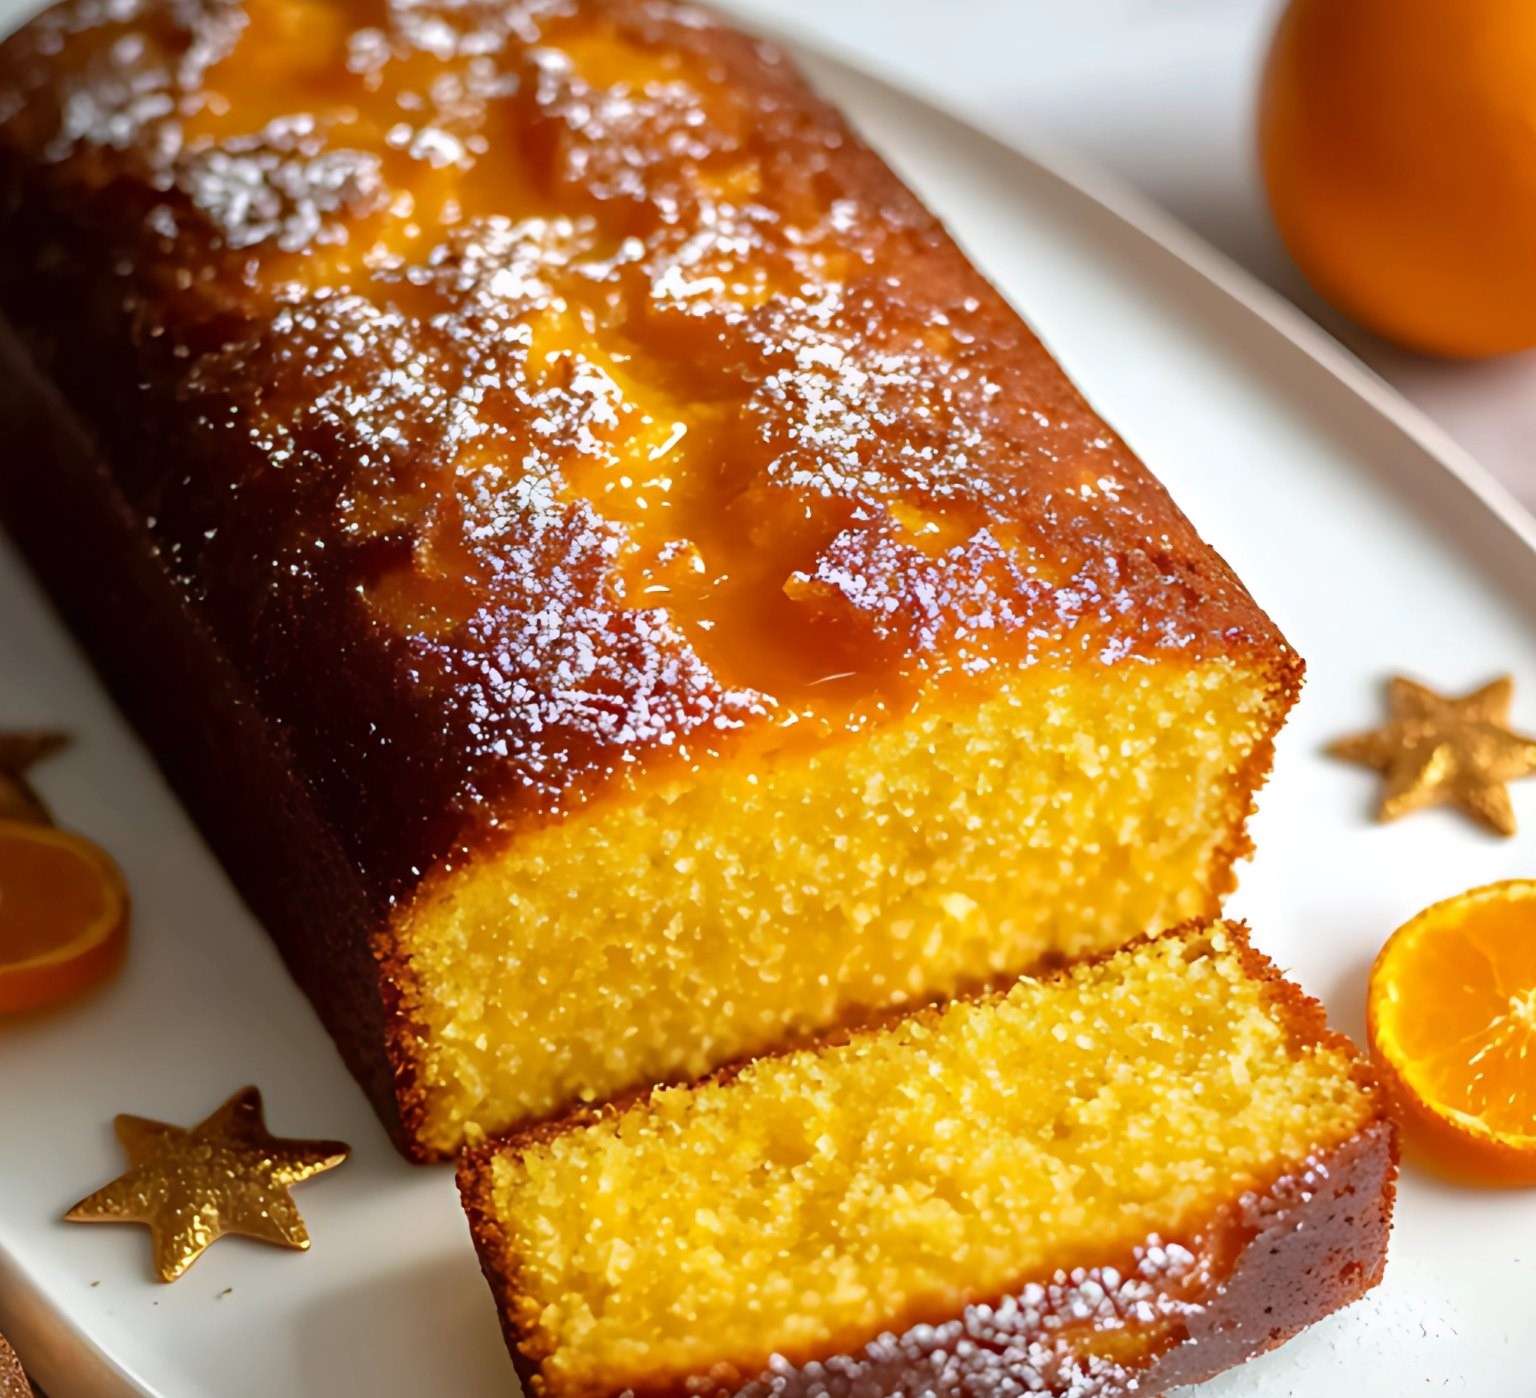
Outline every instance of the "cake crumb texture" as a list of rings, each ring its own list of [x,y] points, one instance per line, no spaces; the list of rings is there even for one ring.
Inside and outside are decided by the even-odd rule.
[[[1029,1345],[1051,1373],[1120,1374],[1172,1345],[1232,1268],[1231,1236],[1247,1240],[1275,1187],[1311,1196],[1329,1175],[1324,1159],[1381,1119],[1379,1092],[1347,1042],[1323,1030],[1320,1012],[1248,950],[1241,930],[1219,926],[1164,936],[1044,979],[1024,979],[1004,993],[927,1009],[831,1045],[765,1058],[699,1086],[658,1089],[642,1102],[520,1138],[468,1160],[461,1179],[491,1222],[487,1269],[502,1276],[512,1334],[541,1391],[560,1396],[683,1390],[812,1391],[853,1364],[936,1348],[935,1327],[949,1326],[951,1340],[1016,1345],[1014,1380],[1027,1379]]]
[[[416,1037],[405,1051],[421,1063],[425,1139],[442,1148],[649,1082],[698,1076],[720,1063],[895,1005],[919,1003],[1054,959],[1105,951],[1138,934],[1216,912],[1249,800],[1245,769],[1257,757],[1272,719],[1272,696],[1252,670],[1219,661],[1203,667],[1131,668],[1078,677],[1035,673],[976,703],[971,695],[883,727],[861,741],[740,761],[702,781],[662,786],[638,800],[553,825],[458,871],[402,927]]]
[[[408,1154],[423,1159],[568,1105],[698,1071],[747,1051],[1217,908],[1276,731],[1299,686],[1300,663],[1241,584],[936,219],[776,49],[674,0],[64,0],[0,43],[0,289],[5,417],[21,445],[0,481],[0,509],[191,807]]]

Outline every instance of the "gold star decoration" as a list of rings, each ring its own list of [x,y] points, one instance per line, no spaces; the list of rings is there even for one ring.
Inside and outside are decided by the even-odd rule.
[[[1403,677],[1392,678],[1388,688],[1389,721],[1376,730],[1337,740],[1327,749],[1332,755],[1382,771],[1386,779],[1378,805],[1378,820],[1389,821],[1416,810],[1443,803],[1454,804],[1502,836],[1516,834],[1516,823],[1506,783],[1536,773],[1536,739],[1512,731],[1508,725],[1514,681],[1506,675],[1461,698],[1448,698]]]
[[[0,819],[49,823],[51,818],[45,806],[25,779],[25,774],[31,766],[62,749],[69,741],[67,735],[53,730],[15,733],[0,733]]]
[[[75,1205],[64,1217],[72,1222],[127,1222],[147,1224],[152,1234],[154,1268],[161,1282],[176,1281],[218,1237],[233,1233],[304,1251],[311,1243],[288,1187],[341,1165],[351,1148],[337,1141],[284,1139],[272,1136],[264,1125],[260,1092],[248,1086],[190,1130],[131,1115],[116,1116],[115,1131],[130,1161],[130,1170]]]

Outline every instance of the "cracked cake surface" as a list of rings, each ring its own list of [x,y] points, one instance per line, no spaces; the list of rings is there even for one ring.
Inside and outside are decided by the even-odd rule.
[[[0,504],[408,1151],[439,1156],[482,1134],[879,1011],[1215,910],[1301,666],[1235,577],[924,207],[774,48],[669,0],[65,0],[0,45],[1,308],[9,325],[6,419],[29,444]],[[604,1041],[604,1025],[639,1023],[639,1041]]]

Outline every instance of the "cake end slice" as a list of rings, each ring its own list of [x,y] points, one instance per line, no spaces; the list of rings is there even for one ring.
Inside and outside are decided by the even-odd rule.
[[[395,935],[404,1005],[396,1052],[414,1070],[409,1109],[421,1138],[436,1154],[664,1082],[693,1081],[718,1067],[908,1007],[952,997],[1048,965],[1103,954],[1147,933],[1218,914],[1248,840],[1244,828],[1296,681],[1286,653],[1114,667],[1038,667],[976,694],[977,685],[931,695],[914,711],[860,736],[773,752],[757,747],[587,809],[463,860],[402,910]]]
[[[518,1370],[530,1392],[555,1398],[633,1394],[858,1395],[1041,1393],[1080,1398],[1154,1394],[1206,1378],[1273,1346],[1376,1285],[1384,1264],[1395,1178],[1396,1142],[1376,1082],[1349,1042],[1326,1028],[1321,1007],[1279,976],[1235,924],[1193,926],[988,996],[965,999],[544,1127],[466,1154],[459,1185]]]

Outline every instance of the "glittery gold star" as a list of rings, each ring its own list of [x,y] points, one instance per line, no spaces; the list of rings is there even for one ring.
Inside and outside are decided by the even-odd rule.
[[[130,1115],[118,1115],[114,1127],[132,1168],[70,1209],[65,1219],[77,1222],[134,1222],[147,1224],[152,1232],[155,1270],[161,1281],[175,1281],[218,1238],[230,1232],[301,1250],[310,1247],[308,1234],[288,1187],[342,1164],[350,1148],[341,1142],[275,1138],[265,1129],[259,1090],[247,1086],[196,1127],[186,1129]]]
[[[68,744],[67,734],[51,731],[0,733],[0,819],[47,822],[51,819],[47,810],[25,779],[25,772],[37,762],[55,753]]]
[[[1517,826],[1505,783],[1536,773],[1536,739],[1513,732],[1508,725],[1514,681],[1507,675],[1462,698],[1448,698],[1403,677],[1389,681],[1389,721],[1379,729],[1335,741],[1328,749],[1335,756],[1377,769],[1386,776],[1378,807],[1378,820],[1387,821],[1435,804],[1453,803],[1501,835],[1512,836]]]

